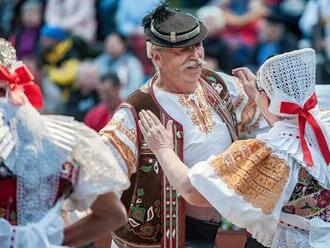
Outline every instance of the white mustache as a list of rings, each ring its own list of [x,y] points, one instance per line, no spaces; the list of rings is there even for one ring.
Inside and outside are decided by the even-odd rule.
[[[181,72],[182,71],[187,68],[189,67],[198,66],[204,65],[207,63],[204,60],[199,58],[200,59],[195,60],[191,60],[186,63],[180,67]]]

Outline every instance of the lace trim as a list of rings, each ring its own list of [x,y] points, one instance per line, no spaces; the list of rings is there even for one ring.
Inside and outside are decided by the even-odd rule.
[[[213,159],[210,163],[213,166],[217,173],[228,186],[228,187],[233,189],[247,201],[251,203],[255,207],[261,208],[265,214],[270,214],[274,208],[280,196],[289,177],[289,168],[285,161],[274,155],[271,155],[272,150],[266,146],[263,142],[256,140],[236,141],[227,151]]]

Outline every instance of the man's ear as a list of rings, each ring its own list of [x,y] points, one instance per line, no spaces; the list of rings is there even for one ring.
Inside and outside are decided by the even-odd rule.
[[[161,67],[162,63],[162,59],[161,52],[158,50],[154,49],[152,52],[152,58],[154,62],[158,68]]]

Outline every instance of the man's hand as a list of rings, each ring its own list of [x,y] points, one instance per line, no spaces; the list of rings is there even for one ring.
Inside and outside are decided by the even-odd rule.
[[[166,130],[159,120],[151,111],[147,110],[148,111],[142,110],[139,114],[140,119],[139,122],[139,126],[144,137],[148,145],[152,152],[156,152],[162,149],[173,149],[174,145],[173,144],[173,137],[172,128],[173,120],[167,121]]]

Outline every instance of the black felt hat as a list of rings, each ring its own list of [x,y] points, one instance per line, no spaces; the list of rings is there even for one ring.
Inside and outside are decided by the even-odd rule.
[[[202,22],[201,22],[195,17],[189,13],[185,13],[177,9],[176,10],[172,10],[168,8],[166,3],[162,3],[161,5],[156,8],[153,12],[146,16],[143,20],[144,31],[146,40],[156,45],[164,47],[182,47],[194,45],[199,43],[203,41],[206,37],[207,33],[207,29]]]

